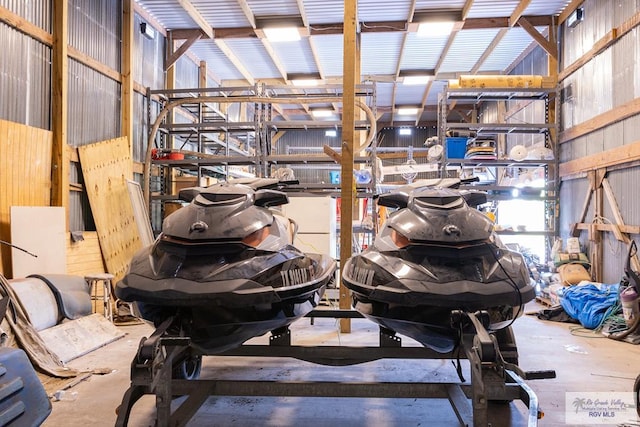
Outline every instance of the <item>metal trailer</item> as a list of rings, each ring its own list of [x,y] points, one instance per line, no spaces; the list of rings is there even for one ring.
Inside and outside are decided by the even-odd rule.
[[[196,379],[183,379],[198,376],[202,354],[193,354],[188,337],[168,337],[165,333],[171,321],[164,322],[149,338],[143,338],[131,366],[131,385],[124,395],[118,410],[116,426],[126,426],[134,404],[144,395],[156,395],[156,426],[183,426],[192,418],[209,396],[313,397],[414,398],[433,398],[448,399],[461,425],[488,426],[488,402],[493,401],[507,402],[520,399],[528,408],[527,426],[534,427],[543,414],[539,407],[537,397],[524,380],[555,378],[555,371],[523,372],[513,361],[517,361],[517,349],[514,341],[499,344],[495,334],[487,331],[488,318],[486,312],[469,313],[453,312],[452,321],[467,325],[461,339],[460,352],[443,354],[421,347],[403,347],[401,340],[393,331],[381,329],[379,346],[363,347],[335,346],[305,346],[291,345],[291,333],[288,328],[273,332],[267,345],[244,345],[226,352],[209,356],[248,356],[293,358],[318,364],[333,366],[347,366],[385,359],[469,359],[471,378],[470,382],[464,381],[459,368],[460,383],[428,382],[382,382],[278,381]],[[356,318],[362,315],[350,310],[314,310],[308,317]],[[188,396],[179,407],[172,411],[171,403],[174,396]],[[176,369],[183,367],[188,371],[176,376]]]

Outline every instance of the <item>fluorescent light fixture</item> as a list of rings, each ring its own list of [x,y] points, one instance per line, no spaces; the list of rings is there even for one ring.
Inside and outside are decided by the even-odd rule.
[[[325,130],[325,136],[330,137],[336,137],[337,135],[337,131],[335,129]]]
[[[297,27],[267,27],[263,29],[263,30],[266,37],[268,41],[273,42],[284,42],[297,41],[301,40],[301,36]]]
[[[156,32],[154,28],[146,22],[142,22],[140,25],[140,31],[142,35],[151,40],[155,39]]]
[[[416,115],[418,111],[418,107],[398,107],[396,111],[397,115]]]
[[[305,86],[316,86],[319,84],[319,80],[313,79],[295,79],[291,81],[294,86],[304,87]]]
[[[575,28],[578,24],[584,20],[584,8],[580,7],[580,8],[575,9],[568,17],[566,21],[568,26],[571,28]]]
[[[322,81],[321,77],[319,73],[292,73],[287,75],[287,80],[291,82],[295,86],[303,87],[304,86],[318,86]]]
[[[424,10],[415,12],[413,22],[418,23],[417,34],[418,37],[438,36],[447,36],[452,32],[456,23],[462,21],[462,9],[438,9],[436,10]]]
[[[442,21],[438,22],[423,22],[418,25],[417,34],[418,37],[439,36],[446,36],[452,33],[455,22],[451,21]]]
[[[403,136],[407,136],[412,134],[412,129],[410,128],[400,128],[399,131],[399,135]]]
[[[432,77],[430,76],[425,75],[419,76],[420,75],[415,75],[413,76],[408,76],[402,77],[402,83],[405,85],[422,85],[426,84],[430,81]]]
[[[323,118],[330,117],[334,114],[331,110],[322,108],[324,109],[311,109],[311,115],[316,118]]]

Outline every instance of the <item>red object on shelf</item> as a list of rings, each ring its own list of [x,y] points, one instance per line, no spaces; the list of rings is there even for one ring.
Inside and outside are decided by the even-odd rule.
[[[183,160],[185,156],[181,153],[169,153],[167,157],[168,159],[173,160]]]

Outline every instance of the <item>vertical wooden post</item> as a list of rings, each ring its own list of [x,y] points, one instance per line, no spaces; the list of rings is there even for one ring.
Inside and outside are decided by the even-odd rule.
[[[340,265],[342,270],[347,260],[352,254],[352,225],[354,190],[354,177],[353,173],[355,129],[355,97],[357,49],[356,44],[357,0],[344,0],[344,23],[343,90],[342,141],[341,182],[341,209],[340,232]],[[339,295],[339,309],[349,309],[351,304],[351,298],[348,290],[341,281]],[[351,331],[350,319],[340,319],[340,331],[346,333]]]
[[[55,0],[53,4],[53,38],[52,71],[52,113],[51,123],[53,136],[52,157],[52,171],[51,206],[63,206],[66,211],[66,221],[68,230],[69,218],[69,187],[70,157],[67,145],[68,81],[68,58],[67,54],[68,38],[68,0]]]
[[[123,0],[122,5],[123,9],[122,30],[122,39],[121,80],[121,136],[127,136],[130,150],[133,146],[133,97],[134,93],[133,88],[133,77],[132,72],[133,68],[134,34],[134,9],[133,0]]]

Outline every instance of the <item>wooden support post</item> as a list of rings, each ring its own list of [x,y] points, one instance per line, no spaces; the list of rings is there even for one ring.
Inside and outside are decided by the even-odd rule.
[[[68,1],[55,1],[53,5],[53,42],[52,75],[52,129],[53,135],[52,158],[52,172],[51,205],[64,207],[66,211],[66,229],[68,229],[69,219],[69,190],[70,156],[67,147],[68,82]]]
[[[342,133],[343,139],[341,157],[341,208],[340,231],[340,264],[341,270],[352,254],[352,223],[354,192],[353,188],[355,183],[353,174],[355,129],[355,97],[357,52],[356,39],[357,0],[344,0],[344,19],[343,98]],[[340,281],[339,302],[339,309],[349,309],[351,305],[350,293],[342,281]],[[340,319],[340,332],[346,333],[351,331],[350,319]]]
[[[123,0],[122,41],[121,76],[121,136],[127,137],[130,149],[133,147],[133,113],[134,81],[132,73],[133,66],[134,23],[134,0]]]

